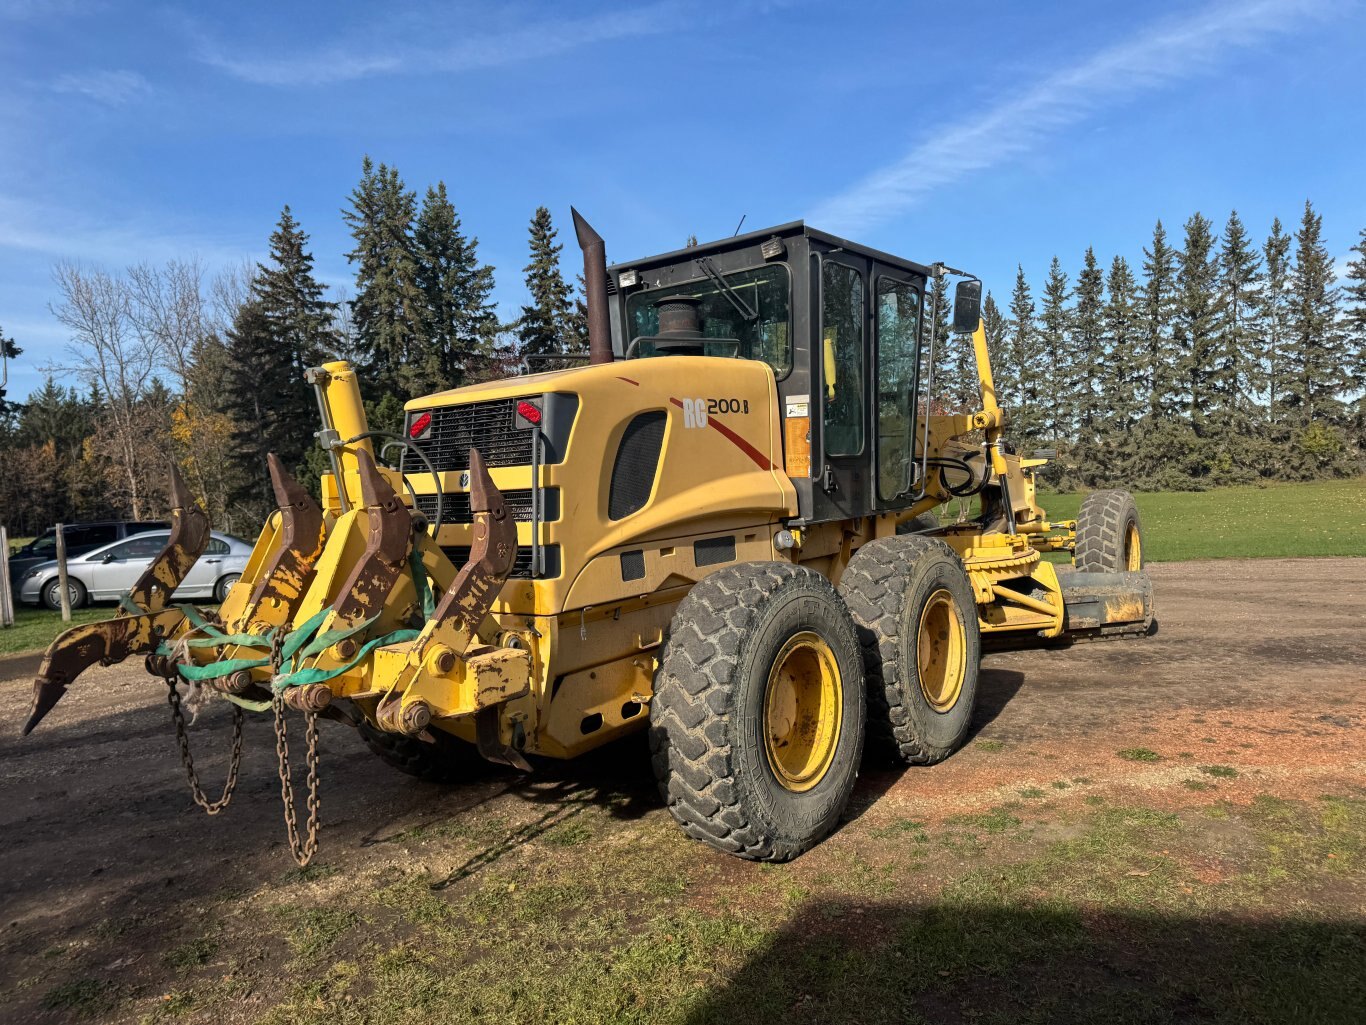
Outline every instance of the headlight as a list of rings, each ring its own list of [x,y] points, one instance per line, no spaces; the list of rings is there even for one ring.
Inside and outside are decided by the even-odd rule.
[[[23,578],[23,582],[33,579],[39,575],[41,571],[41,568],[34,568],[27,572]]]

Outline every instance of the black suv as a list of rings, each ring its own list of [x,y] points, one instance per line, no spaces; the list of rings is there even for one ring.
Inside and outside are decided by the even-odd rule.
[[[164,521],[124,521],[120,520],[65,524],[63,528],[67,557],[82,555],[102,546],[129,536],[155,530],[167,530],[170,525]],[[9,559],[11,587],[16,590],[27,571],[36,565],[56,558],[56,531],[55,526],[15,552]]]

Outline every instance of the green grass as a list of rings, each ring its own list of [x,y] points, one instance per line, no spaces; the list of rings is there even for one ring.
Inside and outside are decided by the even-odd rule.
[[[20,653],[42,650],[68,626],[111,618],[113,614],[113,607],[98,607],[73,610],[71,624],[63,624],[60,613],[21,605],[17,607],[14,626],[0,629],[0,655]]]
[[[1155,762],[1161,760],[1161,755],[1149,749],[1140,747],[1122,749],[1117,752],[1118,757],[1129,761],[1144,762]]]
[[[1366,477],[1347,480],[1217,489],[1205,492],[1141,493],[1136,496],[1143,527],[1147,560],[1155,562],[1216,558],[1327,556],[1366,556]],[[1074,519],[1084,496],[1080,494],[1041,494],[1039,500],[1052,520]]]

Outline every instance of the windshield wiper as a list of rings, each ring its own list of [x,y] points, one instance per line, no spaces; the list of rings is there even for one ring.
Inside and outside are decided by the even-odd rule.
[[[701,257],[694,261],[703,272],[718,288],[745,321],[754,321],[759,319],[759,314],[745,303],[743,298],[727,283],[724,277],[712,264],[709,257]]]

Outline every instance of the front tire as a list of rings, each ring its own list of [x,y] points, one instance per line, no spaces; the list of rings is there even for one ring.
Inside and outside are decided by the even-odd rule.
[[[489,764],[481,758],[473,745],[436,728],[430,729],[431,742],[386,731],[363,721],[357,729],[367,748],[389,766],[405,774],[431,782],[450,783],[473,778],[485,771]]]
[[[59,578],[53,578],[42,587],[41,598],[44,607],[54,611],[61,611],[61,603],[60,582]],[[87,600],[87,590],[79,580],[68,577],[68,591],[70,608],[74,610],[83,607]]]
[[[974,710],[981,656],[980,631],[972,585],[956,553],[941,540],[907,535],[875,540],[858,549],[841,579],[840,590],[858,627],[868,685],[869,743],[878,754],[919,766],[943,761],[966,741]]]
[[[853,790],[862,753],[865,719],[863,669],[854,625],[838,594],[826,579],[808,568],[774,562],[735,565],[715,572],[694,586],[677,608],[662,655],[651,709],[650,742],[654,772],[668,808],[687,834],[721,850],[750,860],[787,861],[811,847],[835,828]]]
[[[1090,492],[1081,504],[1076,523],[1075,569],[1086,572],[1138,572],[1144,567],[1142,530],[1135,499],[1129,491],[1109,489]]]

